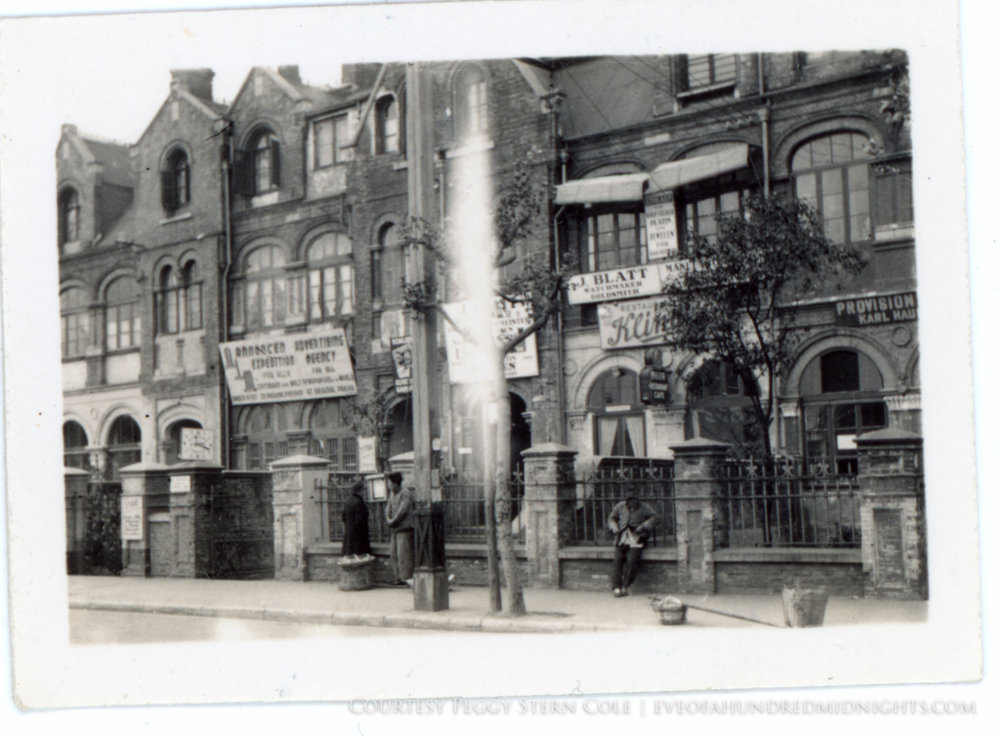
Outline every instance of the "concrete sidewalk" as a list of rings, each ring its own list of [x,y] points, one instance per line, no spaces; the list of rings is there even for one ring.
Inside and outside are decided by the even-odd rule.
[[[489,615],[487,588],[459,586],[450,591],[449,609],[435,612],[415,611],[411,589],[378,587],[367,591],[345,592],[329,582],[231,581],[192,579],[69,576],[68,580],[69,608],[223,617],[318,624],[430,629],[499,633],[546,633],[604,631],[631,631],[662,627],[645,594],[616,599],[609,593],[528,588],[524,591],[528,615],[515,618]],[[920,622],[926,619],[927,602],[908,602],[830,597],[823,626]],[[784,626],[781,595],[743,595],[677,596],[685,602]],[[762,625],[689,608],[685,626],[710,627],[757,627]]]

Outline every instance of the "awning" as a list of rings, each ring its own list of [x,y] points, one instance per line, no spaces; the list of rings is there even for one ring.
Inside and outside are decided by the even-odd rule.
[[[743,168],[749,165],[749,145],[741,143],[728,146],[712,154],[669,162],[656,167],[649,175],[650,183],[648,194],[678,188],[687,184]]]
[[[556,186],[555,205],[629,201],[634,202],[642,200],[644,188],[649,177],[648,173],[634,173],[575,180]]]

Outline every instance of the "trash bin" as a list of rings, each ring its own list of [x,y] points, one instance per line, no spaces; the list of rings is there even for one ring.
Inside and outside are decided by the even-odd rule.
[[[340,570],[339,587],[341,591],[354,591],[367,590],[373,588],[373,566],[375,558],[369,554],[362,557],[342,557],[338,562]]]
[[[829,596],[828,591],[821,588],[802,588],[795,586],[784,586],[782,593],[782,599],[786,626],[798,628],[803,627],[816,627],[822,625]]]

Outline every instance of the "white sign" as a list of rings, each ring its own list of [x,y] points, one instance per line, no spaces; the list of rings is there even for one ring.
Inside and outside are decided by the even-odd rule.
[[[372,437],[358,436],[358,449],[359,453],[358,458],[359,465],[358,470],[359,473],[373,473],[377,470],[376,459],[376,437]]]
[[[345,331],[341,326],[310,333],[259,338],[223,343],[219,347],[233,405],[292,401],[349,396],[358,394]]]
[[[144,500],[142,496],[121,496],[121,537],[123,541],[140,541],[144,539]]]
[[[572,305],[621,300],[662,294],[666,286],[677,280],[684,273],[692,268],[692,262],[686,259],[676,259],[662,262],[575,275],[568,280],[566,286],[568,302]]]
[[[191,428],[180,428],[180,448],[178,457],[182,460],[212,460],[214,455],[214,433],[210,430]]]
[[[601,346],[605,349],[619,349],[663,344],[667,342],[668,328],[667,316],[668,302],[666,297],[601,304],[597,309]]]
[[[170,493],[187,493],[191,491],[192,487],[192,477],[189,475],[175,475],[170,477],[169,486]]]
[[[677,255],[678,249],[678,240],[675,205],[672,191],[665,191],[647,196],[645,202],[645,221],[647,236],[648,257],[651,262]]]
[[[445,335],[450,379],[452,383],[474,383],[488,380],[491,372],[486,353],[477,345],[468,341],[446,319],[445,324]],[[491,322],[495,345],[501,346],[532,323],[528,304],[513,304],[498,297],[494,301]],[[531,334],[504,357],[504,376],[509,379],[538,375],[538,366],[536,336]],[[470,300],[443,305],[449,316],[465,332],[472,335],[482,334],[482,328],[477,326],[474,311],[475,303]]]

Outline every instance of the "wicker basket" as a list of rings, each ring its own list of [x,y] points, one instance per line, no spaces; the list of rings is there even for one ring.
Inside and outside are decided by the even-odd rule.
[[[687,606],[678,599],[673,597],[667,597],[651,596],[651,606],[658,615],[662,625],[678,625],[685,623]]]
[[[367,590],[373,588],[373,566],[375,561],[373,557],[356,559],[342,558],[339,562],[340,571],[339,580],[339,588],[343,591],[354,591]]]

